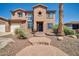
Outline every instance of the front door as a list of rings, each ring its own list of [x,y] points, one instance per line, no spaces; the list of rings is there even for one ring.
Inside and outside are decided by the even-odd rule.
[[[43,22],[37,22],[37,31],[43,31]]]

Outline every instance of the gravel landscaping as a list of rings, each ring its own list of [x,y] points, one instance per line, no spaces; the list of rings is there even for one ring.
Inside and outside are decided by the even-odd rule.
[[[31,45],[28,41],[27,39],[22,40],[24,39],[20,39],[14,38],[14,35],[12,39],[16,42],[12,43],[10,43],[4,48],[0,49],[0,56],[12,56],[16,55],[17,51],[18,52],[27,46]],[[9,35],[8,37],[10,37]],[[5,37],[6,37],[6,36],[5,35]]]
[[[49,36],[47,37],[51,39],[51,45],[52,45],[62,50],[66,53],[71,56],[79,56],[79,39],[74,39],[66,36],[65,35],[64,40],[60,41],[56,39],[58,38],[55,36]]]
[[[59,41],[59,39],[58,41],[56,36],[46,36],[46,37],[51,39],[51,41],[50,45],[54,46],[60,49],[66,53],[71,56],[79,56],[79,39],[74,39],[66,36],[65,35],[64,40]],[[23,49],[27,46],[30,46],[32,44],[26,39],[18,39],[14,37],[16,36],[8,35],[6,36],[2,36],[6,38],[11,38],[15,41],[13,43],[9,43],[6,47],[5,45],[5,48],[0,49],[0,56],[15,56],[17,52],[21,51]],[[30,38],[30,37],[29,36],[29,38]]]

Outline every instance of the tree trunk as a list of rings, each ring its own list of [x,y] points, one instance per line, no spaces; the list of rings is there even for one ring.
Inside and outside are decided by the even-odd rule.
[[[59,3],[59,20],[58,31],[58,35],[60,35],[60,36],[64,35],[64,30],[63,17],[63,3]]]

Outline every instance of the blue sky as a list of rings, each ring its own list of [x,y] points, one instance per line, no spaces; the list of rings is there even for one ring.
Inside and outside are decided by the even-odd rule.
[[[11,12],[9,11],[14,10],[18,8],[22,8],[26,10],[33,10],[32,7],[33,6],[39,3],[15,3],[17,4],[13,3],[0,3],[0,16],[2,16],[6,18],[9,18],[10,20],[11,16]],[[79,21],[79,4],[77,3],[64,3],[64,14],[63,12],[64,18],[64,24],[65,22],[74,21]],[[56,10],[56,23],[58,23],[59,17],[58,12],[59,8],[58,7],[58,3],[41,3],[43,4],[47,6],[48,6],[48,10]]]

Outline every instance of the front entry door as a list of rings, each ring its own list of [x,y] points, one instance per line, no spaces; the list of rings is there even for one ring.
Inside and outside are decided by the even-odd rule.
[[[43,22],[37,22],[37,31],[43,31]]]

